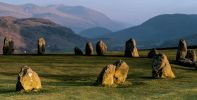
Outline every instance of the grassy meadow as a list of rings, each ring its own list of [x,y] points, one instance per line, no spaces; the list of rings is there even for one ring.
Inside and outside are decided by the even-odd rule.
[[[189,68],[171,64],[173,70],[177,78],[173,80],[159,79],[151,79],[151,67],[152,59],[147,58],[143,57],[139,58],[126,58],[122,57],[123,52],[112,52],[107,54],[107,56],[99,57],[101,56],[76,56],[71,54],[59,55],[46,55],[42,56],[32,55],[24,55],[0,56],[0,100],[30,100],[28,99],[37,100],[130,100],[134,99],[141,100],[148,100],[153,99],[166,100],[195,99],[197,98],[197,71],[193,68]],[[125,60],[130,67],[127,82],[131,82],[133,84],[124,87],[112,88],[106,87],[94,86],[93,84],[96,80],[97,76],[105,65],[113,63],[120,59]],[[17,75],[23,65],[27,65],[37,72],[41,79],[43,89],[37,92],[25,93],[15,92],[15,87],[16,83]],[[176,50],[162,50],[161,52],[165,53],[168,57],[170,61],[175,60]],[[140,55],[145,56],[147,55],[148,51],[139,51]]]

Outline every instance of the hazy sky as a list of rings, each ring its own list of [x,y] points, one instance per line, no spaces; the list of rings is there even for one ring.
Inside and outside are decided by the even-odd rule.
[[[104,13],[105,14],[114,20],[126,23],[133,24],[139,24],[152,17],[160,14],[164,14],[181,13],[193,14],[197,14],[197,0],[0,0],[2,2],[10,3],[14,4],[18,4],[33,3],[39,5],[61,4],[70,5],[80,5],[97,10]]]

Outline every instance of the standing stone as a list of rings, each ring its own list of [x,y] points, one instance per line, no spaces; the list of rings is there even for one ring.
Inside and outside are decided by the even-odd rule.
[[[113,64],[108,65],[105,67],[103,69],[100,73],[98,77],[97,78],[96,84],[97,83],[99,85],[105,86],[120,85],[124,83],[127,77],[128,72],[129,70],[129,66],[126,64],[127,63],[121,60],[120,60],[118,61]]]
[[[114,79],[115,69],[117,67],[111,64],[109,65],[108,65],[105,67],[103,69],[99,75],[97,79],[97,84],[104,86],[110,86],[114,84]]]
[[[192,61],[193,62],[197,61],[196,60],[196,52],[193,50],[188,50],[187,52],[186,59],[188,59]]]
[[[179,42],[179,43],[176,56],[176,61],[178,61],[184,59],[185,59],[185,58],[187,54],[187,44],[185,40],[181,39]]]
[[[86,44],[85,51],[85,55],[89,55],[87,56],[93,55],[93,46],[91,42],[89,42]]]
[[[16,91],[28,91],[37,90],[41,89],[41,82],[39,77],[37,73],[33,71],[30,67],[26,66],[22,67],[20,72],[19,72],[18,76],[17,80],[18,78],[16,85]]]
[[[148,58],[152,58],[159,53],[158,52],[155,48],[151,50],[150,51],[148,54]]]
[[[116,66],[114,78],[114,83],[117,84],[123,84],[125,81],[126,80],[129,69],[129,66],[126,64],[127,63],[121,60],[120,60],[116,62],[115,63],[114,65]]]
[[[6,55],[14,54],[14,42],[12,40],[5,37],[4,40],[3,50],[3,54]]]
[[[38,41],[38,51],[37,51],[39,55],[41,55],[45,53],[45,39],[43,38],[39,38]]]
[[[45,44],[46,46],[45,39],[43,38],[39,38],[38,41],[38,54],[41,55],[45,53]]]
[[[97,41],[96,48],[97,55],[101,56],[105,54],[107,52],[107,48],[106,44],[102,41],[100,40],[98,43]]]
[[[75,55],[83,55],[83,52],[81,51],[82,50],[77,47],[74,48]]]
[[[138,51],[136,47],[136,41],[133,39],[128,39],[130,40],[126,41],[125,50],[125,57],[139,57]]]
[[[176,77],[175,76],[173,72],[172,71],[171,66],[168,60],[166,55],[164,54],[159,54],[155,56],[153,61],[152,68],[152,77],[155,78],[168,78],[172,79]]]

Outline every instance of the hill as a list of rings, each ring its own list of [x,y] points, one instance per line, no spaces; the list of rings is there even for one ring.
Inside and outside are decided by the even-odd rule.
[[[96,38],[100,36],[105,35],[112,32],[111,30],[101,27],[94,27],[92,28],[91,28],[84,30],[81,32],[80,33],[81,36],[89,38]]]
[[[0,48],[2,48],[3,44],[3,40],[5,36],[9,37],[13,39],[15,43],[16,52],[23,52],[24,50],[29,52],[31,53],[35,53],[37,49],[37,39],[40,37],[44,37],[46,40],[47,46],[46,44],[47,49],[47,52],[59,52],[72,51],[75,46],[82,47],[86,44],[84,43],[88,40],[85,38],[83,38],[75,34],[71,29],[64,27],[61,26],[55,23],[50,21],[51,20],[32,18],[23,19],[19,19],[12,17],[0,17],[0,36],[1,34],[0,41]],[[2,50],[3,49],[0,49],[0,53]]]
[[[59,5],[41,6],[36,5],[32,4],[17,5],[13,5],[4,3],[0,3],[0,16],[11,16],[19,18],[31,18],[29,17],[37,18],[41,18],[48,19],[56,23],[73,29],[74,31],[79,32],[86,29],[93,27],[105,27],[113,30],[117,30],[118,29],[123,28],[123,26],[116,22],[110,19],[109,17],[102,13],[92,9],[81,6],[73,6]]]
[[[109,34],[111,35],[106,35],[102,37],[107,37],[111,39],[108,41],[113,41],[112,44],[116,44],[117,46],[115,47],[121,47],[124,45],[125,41],[132,37],[133,38],[135,38],[137,42],[139,48],[146,48],[159,47],[165,42],[171,40],[177,39],[184,38],[190,35],[196,34],[197,32],[197,15],[178,14],[167,14],[163,15],[160,15],[152,18],[142,24],[141,25],[129,28],[116,32]]]

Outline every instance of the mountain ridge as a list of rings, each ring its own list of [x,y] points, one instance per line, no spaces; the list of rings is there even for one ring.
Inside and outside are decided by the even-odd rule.
[[[0,2],[0,16],[11,16],[19,18],[27,18],[31,17],[48,19],[63,26],[69,27],[73,29],[74,31],[79,32],[86,29],[93,27],[103,27],[108,28],[112,30],[116,30],[121,29],[125,26],[124,25],[120,25],[120,23],[114,21],[104,14],[98,11],[88,8],[81,6],[73,6],[59,5],[41,6],[40,6],[33,4],[14,5]]]
[[[108,41],[112,44],[118,46],[113,48],[115,48],[119,47],[120,48],[124,46],[125,41],[129,39],[130,38],[135,38],[137,42],[139,48],[152,48],[159,47],[167,41],[175,39],[183,38],[188,35],[197,33],[197,14],[162,14],[164,15],[159,15],[151,18],[140,25],[132,27],[126,29],[111,33],[107,35],[101,36],[104,37],[110,38]]]

